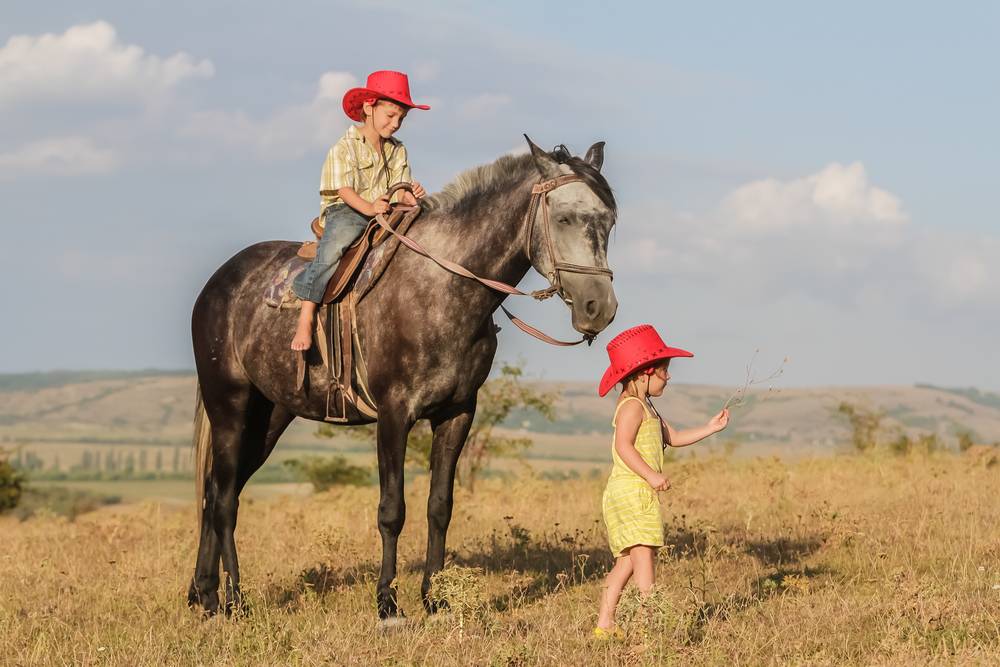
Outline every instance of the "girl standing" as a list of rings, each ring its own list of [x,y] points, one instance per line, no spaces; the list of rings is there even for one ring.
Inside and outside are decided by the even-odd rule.
[[[657,492],[667,490],[671,484],[663,474],[664,448],[690,445],[724,429],[728,423],[728,410],[723,410],[701,427],[677,431],[661,418],[649,398],[662,395],[670,377],[668,369],[671,357],[693,357],[691,352],[667,346],[652,325],[641,325],[622,332],[607,344],[610,363],[600,383],[599,394],[604,397],[616,383],[623,385],[614,415],[613,467],[603,495],[603,512],[611,550],[617,561],[607,576],[594,635],[603,639],[621,634],[614,624],[615,613],[621,593],[628,581],[633,578],[643,596],[650,591],[654,583],[654,562],[657,549],[664,545],[664,533]]]

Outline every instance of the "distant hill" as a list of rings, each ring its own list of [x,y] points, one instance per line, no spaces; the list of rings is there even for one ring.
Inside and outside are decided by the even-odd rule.
[[[59,370],[52,371],[16,374],[0,374],[0,393],[16,391],[30,391],[52,387],[58,387],[68,384],[91,382],[101,380],[138,379],[149,377],[178,376],[187,376],[192,375],[192,371],[188,369],[175,371],[151,369],[126,371],[81,371]]]
[[[195,378],[191,372],[136,371],[132,372],[62,372],[0,376],[0,441],[113,442],[176,444],[189,442],[195,394]],[[895,386],[794,388],[752,394],[744,405],[734,411],[732,427],[716,439],[734,441],[755,450],[831,449],[848,441],[847,422],[835,413],[842,400],[886,412],[885,426],[912,432],[933,432],[952,440],[959,431],[970,430],[980,442],[1000,441],[1000,395],[975,389],[951,389],[919,384],[915,387]],[[572,382],[535,383],[539,388],[560,391],[556,422],[548,422],[536,414],[514,414],[505,426],[509,430],[530,434],[536,441],[536,453],[547,456],[599,460],[607,457],[614,400],[598,398],[592,383]],[[732,389],[705,385],[671,385],[657,404],[664,416],[679,428],[698,425],[719,409]],[[314,423],[296,422],[285,440],[316,443]]]

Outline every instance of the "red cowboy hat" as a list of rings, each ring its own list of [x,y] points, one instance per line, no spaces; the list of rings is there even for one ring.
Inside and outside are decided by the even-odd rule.
[[[603,397],[620,381],[633,372],[657,361],[677,357],[693,357],[692,353],[684,350],[667,346],[653,327],[647,323],[624,331],[610,341],[606,347],[611,364],[604,373],[599,386],[599,395]]]
[[[359,122],[363,120],[362,109],[364,102],[373,98],[378,99],[383,98],[391,100],[406,107],[424,110],[429,110],[430,106],[417,104],[411,100],[407,75],[401,72],[389,71],[377,71],[369,74],[365,87],[351,89],[346,92],[343,99],[343,108],[347,116],[353,120]]]

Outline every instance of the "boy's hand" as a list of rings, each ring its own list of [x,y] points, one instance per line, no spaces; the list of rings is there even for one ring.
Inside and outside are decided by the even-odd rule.
[[[728,409],[724,409],[707,422],[709,427],[715,434],[725,429],[729,421],[729,413]]]
[[[667,491],[670,487],[670,482],[666,477],[659,473],[655,473],[646,480],[653,489],[655,491]]]
[[[427,194],[425,190],[419,182],[413,181],[411,184],[412,188],[413,196],[419,199],[424,198]]]
[[[375,200],[372,204],[372,209],[375,214],[382,214],[388,212],[390,207],[389,202],[387,197],[383,196]]]

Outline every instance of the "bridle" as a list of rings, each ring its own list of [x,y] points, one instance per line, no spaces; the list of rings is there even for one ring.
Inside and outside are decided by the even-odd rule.
[[[573,301],[566,297],[563,292],[561,276],[562,272],[595,275],[605,275],[613,280],[613,271],[603,267],[582,265],[559,261],[552,239],[551,224],[547,195],[560,186],[575,182],[584,182],[583,178],[575,174],[568,174],[539,182],[532,187],[529,205],[526,215],[525,252],[530,262],[532,258],[531,249],[535,222],[540,207],[541,212],[544,247],[548,255],[549,262],[552,268],[546,277],[550,283],[550,287],[530,293],[537,299],[542,300],[556,294],[571,306]]]
[[[555,247],[552,241],[551,226],[547,196],[549,192],[563,185],[574,182],[584,182],[583,178],[575,174],[568,174],[535,183],[531,191],[531,197],[525,219],[525,251],[530,263],[535,220],[540,209],[542,218],[543,242],[552,268],[546,277],[550,283],[549,287],[526,293],[513,286],[503,282],[478,276],[463,266],[449,260],[437,257],[428,251],[418,242],[393,228],[382,214],[377,214],[374,220],[403,244],[415,252],[433,261],[444,269],[461,276],[475,280],[483,285],[502,293],[518,296],[530,296],[538,300],[544,300],[557,293],[567,304],[572,305],[572,300],[564,295],[561,276],[562,272],[607,276],[613,280],[613,273],[609,268],[581,265],[559,261]],[[591,344],[596,335],[584,334],[578,341],[562,341],[551,337],[512,314],[504,305],[500,304],[501,309],[514,325],[526,333],[547,343],[560,346],[573,346],[584,342]],[[401,182],[391,186],[385,196],[389,198],[397,191],[403,189],[413,192],[410,183]],[[396,205],[395,210],[406,211],[406,215],[416,217],[421,210],[419,206],[404,206]]]

